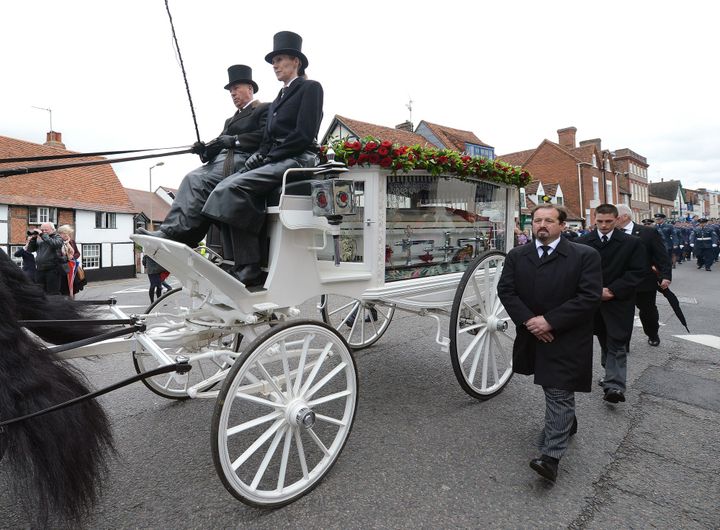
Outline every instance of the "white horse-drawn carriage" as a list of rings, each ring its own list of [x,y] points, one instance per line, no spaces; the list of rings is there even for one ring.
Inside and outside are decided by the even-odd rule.
[[[378,167],[349,169],[332,161],[313,170],[290,170],[277,197],[268,199],[268,275],[263,289],[249,289],[224,271],[221,260],[205,249],[192,249],[180,243],[139,234],[131,237],[147,254],[170,271],[183,285],[153,303],[143,315],[134,315],[142,325],[132,335],[66,351],[67,358],[130,350],[138,373],[186,359],[193,368],[187,373],[173,372],[144,380],[151,391],[170,399],[213,398],[216,404],[212,420],[212,454],[217,471],[228,491],[248,505],[277,507],[294,501],[315,487],[336,461],[351,432],[358,398],[358,380],[353,352],[371,345],[383,335],[398,309],[436,319],[436,341],[442,351],[449,352],[459,384],[471,396],[485,400],[499,393],[511,378],[514,328],[497,296],[496,287],[507,251],[513,240],[514,187],[479,179],[436,176],[420,170],[398,176]],[[129,318],[120,309],[111,308],[119,319]]]

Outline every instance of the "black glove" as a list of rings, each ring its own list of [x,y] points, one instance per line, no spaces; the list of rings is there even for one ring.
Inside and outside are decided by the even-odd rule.
[[[217,138],[207,143],[205,151],[205,155],[206,161],[211,161],[225,148],[218,138]]]
[[[222,147],[227,149],[235,146],[237,140],[236,136],[230,135],[222,135],[215,139]]]
[[[266,156],[258,152],[256,152],[247,159],[245,163],[245,168],[248,170],[252,170],[256,168],[260,167],[266,163]]]
[[[206,144],[201,141],[196,141],[191,148],[191,152],[198,155],[203,163],[206,163],[208,160],[206,153]]]

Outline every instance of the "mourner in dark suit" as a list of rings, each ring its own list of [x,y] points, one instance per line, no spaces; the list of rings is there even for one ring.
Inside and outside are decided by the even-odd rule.
[[[260,267],[260,246],[258,234],[264,224],[266,196],[274,189],[281,185],[283,174],[290,168],[314,167],[318,160],[317,138],[323,114],[323,88],[317,81],[309,80],[305,76],[308,60],[301,50],[302,38],[293,32],[283,31],[274,35],[274,49],[264,59],[272,64],[276,76],[283,86],[276,99],[271,103],[262,142],[258,150],[245,163],[248,172],[235,174],[221,182],[211,194],[203,208],[203,214],[213,220],[231,225],[233,237],[233,251],[235,267],[229,272],[247,286],[263,284],[265,276]]]
[[[639,315],[644,331],[648,338],[648,343],[652,346],[660,345],[659,330],[659,315],[656,303],[656,298],[658,283],[661,289],[669,288],[672,278],[672,263],[667,253],[661,237],[657,230],[649,227],[638,225],[632,221],[632,210],[626,204],[617,205],[618,213],[617,228],[622,230],[627,234],[639,237],[645,247],[647,262],[649,266],[643,280],[637,288],[635,304],[639,311]]]
[[[593,316],[600,304],[602,289],[601,257],[594,249],[573,243],[560,236],[565,225],[566,211],[556,205],[544,204],[536,207],[532,214],[532,228],[535,240],[529,244],[514,248],[508,253],[498,286],[498,295],[517,329],[513,350],[513,370],[517,373],[534,376],[534,383],[543,387],[546,402],[545,423],[539,445],[541,456],[531,461],[530,466],[542,476],[552,481],[556,479],[559,460],[566,450],[569,438],[577,431],[574,392],[591,392],[593,341]]]
[[[601,305],[595,315],[594,324],[594,331],[600,343],[602,364],[605,368],[605,374],[602,385],[605,393],[604,399],[611,403],[625,402],[627,350],[631,337],[634,319],[636,290],[646,276],[648,267],[645,250],[639,238],[628,235],[616,228],[618,212],[613,204],[601,204],[595,209],[597,229],[577,239],[578,243],[590,246],[599,251],[602,259],[603,292]]]
[[[211,223],[210,219],[202,215],[202,209],[214,188],[224,179],[230,175],[244,169],[245,162],[258,148],[261,142],[266,121],[269,105],[253,99],[258,90],[258,85],[252,79],[252,69],[245,65],[234,65],[228,68],[229,83],[223,88],[229,91],[234,104],[237,108],[235,114],[226,121],[221,135],[206,144],[199,142],[193,146],[193,150],[205,164],[187,174],[181,183],[171,208],[158,231],[150,231],[143,228],[138,229],[139,233],[180,241],[190,246],[196,246],[205,236]]]

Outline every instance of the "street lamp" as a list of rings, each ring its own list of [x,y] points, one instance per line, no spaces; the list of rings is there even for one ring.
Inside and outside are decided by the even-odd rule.
[[[153,193],[152,180],[152,172],[153,168],[164,165],[164,162],[161,161],[154,165],[149,168],[149,182],[150,192]],[[150,197],[150,219],[151,229],[153,230],[155,229],[154,225],[153,216],[153,197]]]

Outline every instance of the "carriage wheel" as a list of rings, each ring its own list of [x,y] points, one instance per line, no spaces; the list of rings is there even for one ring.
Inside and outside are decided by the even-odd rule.
[[[335,463],[349,435],[356,409],[358,384],[355,362],[347,344],[337,332],[327,325],[311,321],[292,321],[277,325],[256,338],[233,366],[224,382],[216,403],[212,421],[212,453],[216,470],[227,490],[245,504],[261,507],[275,507],[289,504],[312,490]]]
[[[318,307],[321,313],[323,322],[331,326],[339,332],[353,350],[363,349],[373,344],[386,332],[396,309],[393,305],[385,306],[369,302],[365,302],[352,298],[334,295],[322,295]]]
[[[198,359],[203,350],[216,349],[238,351],[242,337],[238,334],[219,335],[215,334],[203,344],[191,350],[184,346],[164,346],[161,341],[157,341],[171,357],[182,355],[188,358],[192,368],[182,382],[177,380],[174,373],[165,374],[142,380],[143,384],[154,393],[168,399],[184,400],[189,398],[187,391],[189,387],[206,379],[220,371],[229,368],[228,363],[206,358]],[[148,316],[146,320],[147,334],[151,337],[169,333],[175,330],[183,329],[185,322],[184,313],[193,306],[193,299],[181,288],[176,288],[169,291],[149,305],[145,312]],[[137,374],[160,366],[156,359],[149,352],[137,351],[133,355],[133,361]]]
[[[514,326],[497,295],[497,287],[504,264],[505,254],[499,251],[488,251],[477,256],[468,266],[458,286],[453,303],[450,322],[450,350],[452,365],[456,376],[462,388],[470,395],[481,400],[486,400],[500,393],[512,377],[512,350],[515,334]]]

